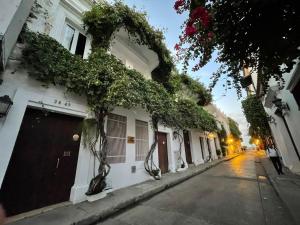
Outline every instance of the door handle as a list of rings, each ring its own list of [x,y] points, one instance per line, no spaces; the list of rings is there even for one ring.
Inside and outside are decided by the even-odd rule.
[[[58,169],[60,161],[60,158],[57,158],[56,170],[57,169]]]

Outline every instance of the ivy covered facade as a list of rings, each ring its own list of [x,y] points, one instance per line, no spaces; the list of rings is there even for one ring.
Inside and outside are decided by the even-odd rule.
[[[18,179],[14,180],[10,179],[11,171],[22,171],[22,168],[31,168],[29,163],[52,166],[65,182],[49,183],[44,185],[53,186],[65,185],[65,195],[60,199],[56,196],[45,205],[52,204],[66,200],[70,200],[75,203],[87,200],[88,196],[113,190],[151,179],[151,176],[159,179],[161,173],[174,172],[188,168],[189,164],[199,164],[217,158],[217,152],[221,147],[217,138],[209,138],[209,134],[217,134],[218,128],[214,117],[202,107],[211,101],[211,96],[204,86],[175,72],[171,57],[163,42],[163,35],[148,24],[144,16],[119,3],[113,6],[105,4],[94,6],[90,1],[80,0],[65,1],[51,0],[33,3],[34,15],[30,15],[14,49],[1,75],[3,82],[0,89],[0,94],[9,96],[13,101],[13,105],[8,115],[0,121],[0,141],[5,143],[0,163],[0,184],[4,187],[9,186],[10,182],[15,182],[14,186],[18,189]],[[15,163],[20,155],[20,145],[30,159],[19,164]],[[105,38],[104,32],[113,20],[120,21],[114,24],[110,36]],[[108,21],[103,20],[104,12],[118,8]],[[34,177],[47,172],[48,166],[35,170]],[[14,214],[40,207],[32,204],[31,208],[9,213]],[[36,150],[44,149],[44,153],[31,152]],[[181,92],[183,87],[191,91]],[[8,192],[0,195],[10,196]]]

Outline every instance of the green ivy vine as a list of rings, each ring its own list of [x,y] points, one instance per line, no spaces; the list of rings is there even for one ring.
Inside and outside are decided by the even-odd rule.
[[[257,137],[266,138],[272,135],[271,134],[266,112],[265,111],[261,101],[254,95],[250,95],[252,96],[249,96],[244,100],[242,102],[243,111],[247,120],[250,125],[249,130],[249,134],[253,137]]]
[[[113,4],[110,4],[104,1],[93,6],[92,9],[84,14],[83,20],[88,32],[93,36],[93,40],[92,44],[93,48],[101,48],[108,49],[110,46],[111,40],[113,36],[120,28],[124,28],[129,33],[130,37],[135,39],[139,44],[146,45],[158,55],[159,63],[158,67],[152,71],[152,78],[157,81],[163,84],[167,90],[172,91],[172,87],[168,82],[171,75],[171,72],[174,66],[172,58],[169,51],[164,43],[164,37],[162,32],[149,25],[149,24],[146,18],[146,14],[137,11],[118,1]]]
[[[228,119],[229,124],[228,124],[230,129],[231,135],[237,139],[238,139],[242,138],[240,137],[241,135],[241,131],[239,130],[238,123],[231,118],[229,116]]]
[[[197,105],[204,106],[208,104],[212,101],[212,96],[210,91],[201,83],[196,80],[195,80],[186,74],[181,74],[180,76],[179,74],[180,80],[182,85],[181,90],[188,90],[192,96],[193,95],[195,98],[195,102],[196,100]]]

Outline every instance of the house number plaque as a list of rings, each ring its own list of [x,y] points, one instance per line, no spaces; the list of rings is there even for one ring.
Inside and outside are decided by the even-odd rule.
[[[64,151],[63,155],[64,157],[67,156],[67,157],[71,156],[71,151]]]

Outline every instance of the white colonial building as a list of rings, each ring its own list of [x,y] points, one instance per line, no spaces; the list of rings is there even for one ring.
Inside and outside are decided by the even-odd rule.
[[[275,141],[280,154],[281,154],[284,165],[288,167],[292,171],[296,173],[300,173],[300,96],[300,66],[296,64],[290,72],[283,75],[284,83],[282,82],[278,83],[274,78],[270,79],[269,83],[269,88],[267,92],[261,99],[266,112],[269,116],[269,124]],[[251,79],[249,83],[248,90],[251,93],[256,93],[260,96],[263,94],[261,85],[257,77],[257,73],[253,72],[251,75]],[[245,71],[245,73],[250,79],[249,71]]]
[[[0,87],[0,96],[8,95],[14,103],[7,114],[0,118],[0,196],[11,215],[66,201],[76,203],[87,200],[86,192],[90,181],[97,172],[97,162],[89,151],[83,146],[81,135],[81,123],[90,113],[84,97],[71,94],[66,94],[63,87],[55,86],[44,87],[41,83],[29,76],[26,70],[20,64],[22,53],[23,44],[17,42],[18,37],[25,22],[30,30],[46,34],[54,38],[72,53],[80,55],[86,59],[91,51],[91,38],[83,28],[82,17],[83,13],[91,8],[93,3],[87,0],[38,0],[39,12],[36,19],[27,20],[31,9],[36,3],[32,0],[12,0],[2,1],[0,10],[1,72],[0,77],[3,81]],[[106,124],[107,136],[112,148],[109,153],[109,160],[112,168],[107,180],[110,187],[114,190],[151,179],[144,168],[144,159],[153,139],[153,131],[149,123],[150,119],[147,113],[140,109],[134,109],[128,110],[117,107],[108,118]],[[210,150],[213,159],[217,158],[216,151],[219,147],[219,141],[215,139],[209,140],[206,133],[193,130],[180,133],[184,138],[184,143],[182,147],[183,168],[180,160],[179,139],[175,139],[172,130],[166,127],[159,126],[159,142],[154,157],[154,162],[159,165],[163,173],[172,172],[187,168],[189,164],[202,164],[208,156]],[[110,51],[126,65],[142,73],[146,78],[151,79],[151,71],[158,66],[158,58],[156,53],[131,41],[125,31],[121,30],[115,36]]]

